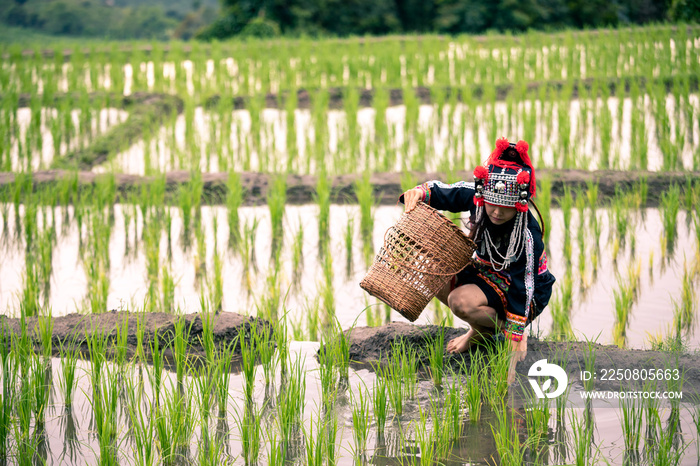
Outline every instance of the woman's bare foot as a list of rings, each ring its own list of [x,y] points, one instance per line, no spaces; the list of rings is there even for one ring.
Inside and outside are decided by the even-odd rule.
[[[470,345],[470,331],[463,335],[455,338],[448,342],[447,347],[447,353],[462,353],[467,351]]]

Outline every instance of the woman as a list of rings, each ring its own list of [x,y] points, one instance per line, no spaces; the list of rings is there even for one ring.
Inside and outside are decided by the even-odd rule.
[[[436,181],[429,181],[404,193],[401,198],[407,212],[411,210],[421,201],[437,209],[455,212],[470,211],[470,227],[474,232],[477,248],[473,263],[456,275],[437,297],[450,308],[455,315],[468,323],[471,327],[466,334],[450,341],[446,347],[449,352],[458,353],[467,351],[470,346],[492,336],[501,329],[510,340],[512,349],[519,352],[512,360],[509,381],[514,381],[516,362],[523,359],[528,346],[525,329],[542,311],[549,301],[555,279],[548,269],[541,228],[527,206],[536,191],[535,172],[528,155],[528,145],[524,140],[514,144],[501,137],[485,166],[478,166],[474,172],[474,182],[459,182],[449,185]]]

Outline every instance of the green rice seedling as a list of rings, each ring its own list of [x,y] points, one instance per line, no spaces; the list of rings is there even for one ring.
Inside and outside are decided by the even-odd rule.
[[[325,439],[325,428],[321,416],[318,416],[315,422],[312,416],[309,429],[304,428],[304,434],[306,458],[305,462],[306,466],[320,466],[324,465],[324,460],[326,452]]]
[[[128,377],[126,381],[130,398],[127,404],[129,418],[131,423],[132,445],[132,452],[135,463],[140,466],[154,465],[157,459],[156,438],[156,425],[152,421],[151,414],[148,410],[149,401],[134,379]]]
[[[499,405],[503,403],[508,389],[508,372],[512,355],[509,341],[497,342],[493,347],[487,347],[486,357],[488,361],[487,367],[489,374],[490,384],[485,381],[482,385],[486,401],[492,409],[496,410]]]
[[[79,348],[76,343],[74,336],[71,342],[67,344],[63,341],[59,340],[59,349],[61,361],[61,369],[59,373],[58,385],[64,396],[64,405],[68,407],[72,407],[73,396],[77,383],[77,362],[80,355]]]
[[[697,303],[695,287],[693,285],[693,274],[684,262],[683,274],[681,284],[681,298],[680,309],[681,325],[686,333],[689,333],[693,327],[696,319]]]
[[[286,464],[287,451],[285,442],[280,442],[275,425],[268,425],[266,428],[266,435],[268,447],[267,452],[267,464],[271,466],[282,466]]]
[[[266,386],[269,386],[274,380],[274,376],[276,368],[276,361],[274,357],[275,353],[275,347],[274,338],[272,334],[272,328],[269,326],[263,326],[262,328],[256,327],[252,327],[253,332],[252,336],[254,340],[254,346],[259,358],[263,369]]]
[[[252,403],[255,380],[256,366],[256,354],[252,334],[246,338],[246,336],[239,336],[238,341],[241,353],[241,369],[244,380],[244,387],[245,399],[247,403]]]
[[[40,314],[37,316],[36,333],[41,342],[42,352],[43,357],[47,360],[51,357],[53,349],[52,341],[53,337],[53,321],[51,309],[49,307],[44,314]]]
[[[380,376],[379,368],[377,366],[375,369],[376,376],[373,382],[373,396],[372,396],[373,412],[378,432],[381,436],[384,432],[387,417],[388,399],[387,381],[384,378]]]
[[[571,224],[571,213],[574,203],[573,198],[569,189],[565,187],[564,191],[564,195],[559,201],[563,216],[564,224],[567,227],[564,229],[563,252],[567,267],[571,264],[572,254],[572,247],[569,227]]]
[[[210,285],[210,299],[214,311],[218,313],[223,310],[224,287],[223,272],[223,262],[221,256],[215,251],[213,258],[213,276]]]
[[[8,440],[11,430],[13,409],[15,405],[15,400],[17,396],[17,366],[16,353],[9,351],[5,325],[3,323],[0,329],[0,361],[2,373],[1,385],[2,391],[0,394],[0,457],[6,458],[8,451]]]
[[[273,333],[275,340],[277,351],[277,358],[281,373],[286,374],[288,366],[289,352],[289,342],[290,340],[287,326],[284,318],[283,318],[273,325]]]
[[[19,387],[15,397],[16,424],[14,430],[14,437],[17,444],[18,453],[23,454],[34,451],[32,447],[30,430],[33,408],[34,410],[34,400],[31,381],[29,378],[29,370],[24,374],[20,374]]]
[[[272,229],[272,236],[271,257],[275,256],[282,245],[283,239],[283,222],[286,200],[286,176],[277,176],[270,184],[270,188],[267,197],[267,202],[270,214]]]
[[[45,420],[46,408],[49,402],[51,387],[50,383],[47,383],[46,374],[46,366],[39,355],[31,355],[31,369],[28,383],[31,385],[31,389],[33,396],[33,408],[36,425],[41,426],[45,425]]]
[[[583,370],[592,375],[595,371],[595,366],[597,355],[597,350],[595,345],[600,334],[600,332],[596,338],[591,340],[584,336],[586,342],[586,346],[584,349],[584,366]],[[595,381],[595,377],[590,377],[583,380],[583,386],[585,391],[592,391],[594,387]]]
[[[124,312],[120,321],[115,327],[116,333],[113,343],[112,353],[115,361],[121,372],[123,373],[127,362],[128,341],[129,327],[129,312]]]
[[[108,345],[108,336],[103,328],[97,328],[93,322],[92,333],[86,333],[86,341],[88,348],[88,354],[91,361],[91,383],[94,390],[99,390],[101,381],[101,373],[106,361],[106,357]],[[99,394],[95,394],[92,396],[96,396]]]
[[[338,320],[336,318],[336,334],[334,344],[335,361],[338,367],[340,378],[343,381],[347,381],[349,377],[350,357],[350,348],[349,331],[347,332],[343,331]]]
[[[356,396],[353,392],[352,398],[352,419],[353,427],[354,447],[353,454],[356,459],[360,459],[364,457],[367,449],[367,445],[370,423],[369,411],[370,397],[366,389],[359,385]]]
[[[584,210],[586,206],[586,199],[583,194],[582,190],[578,189],[577,192],[575,201],[579,220],[579,227],[577,230],[577,244],[579,252],[578,257],[578,271],[580,279],[581,290],[587,288],[589,284],[586,274],[587,254],[585,242],[586,238],[584,224]]]
[[[319,208],[318,221],[318,241],[319,257],[324,258],[330,243],[330,221],[331,185],[327,173],[323,167],[318,175],[315,193],[313,197]]]
[[[224,417],[227,410],[230,393],[230,379],[231,367],[233,359],[233,353],[235,348],[236,340],[234,339],[231,343],[224,345],[219,349],[216,362],[215,375],[216,380],[215,384],[219,409],[219,416]]]
[[[292,282],[294,289],[299,290],[301,283],[302,271],[304,263],[303,249],[304,239],[304,232],[303,225],[300,217],[299,222],[299,227],[294,237],[292,256]]]
[[[193,374],[191,381],[192,387],[197,393],[197,397],[196,402],[199,413],[201,428],[208,427],[211,412],[215,402],[215,392],[217,388],[217,373],[218,368],[214,365],[207,364],[203,364],[196,367],[192,367],[191,370]]]
[[[545,226],[543,234],[545,244],[548,244],[549,235],[551,223],[551,192],[552,182],[550,176],[544,176],[539,179],[540,183],[537,192],[537,206],[542,216]]]
[[[346,277],[350,277],[353,272],[353,254],[354,232],[354,218],[349,216],[346,226],[344,234],[344,241],[346,256]]]
[[[454,327],[454,315],[448,307],[444,305],[441,301],[435,299],[432,301],[434,310],[434,321],[442,323],[446,327]]]
[[[484,364],[484,357],[479,353],[474,352],[471,357],[470,364],[467,370],[462,362],[462,372],[467,373],[468,375],[463,387],[463,397],[469,417],[470,422],[476,423],[480,420],[482,405],[482,391]]]
[[[659,201],[662,218],[663,230],[662,243],[665,247],[661,250],[668,256],[672,255],[675,245],[677,234],[677,215],[680,208],[680,187],[673,183],[668,190],[661,194]]]
[[[444,327],[441,327],[435,336],[431,338],[431,341],[428,347],[429,370],[433,383],[438,387],[442,386],[444,371],[445,343],[444,344],[445,335],[445,331]]]
[[[161,398],[161,394],[163,386],[164,356],[163,352],[160,347],[160,339],[158,333],[158,329],[154,330],[153,338],[148,343],[148,347],[150,351],[152,368],[148,373],[153,391],[154,400],[156,405],[160,404]]]
[[[571,311],[573,304],[573,279],[571,269],[567,269],[564,276],[561,291],[550,301],[550,305],[553,321],[551,332],[552,337],[557,341],[571,340],[574,338],[573,329],[571,322]]]
[[[96,430],[99,442],[100,460],[101,464],[114,465],[118,464],[118,447],[117,443],[118,427],[118,412],[117,408],[118,392],[118,384],[116,373],[111,371],[106,364],[101,373],[100,379],[98,382],[99,388],[93,388],[94,396],[89,400],[92,406]]]
[[[400,376],[405,385],[405,391],[409,398],[414,399],[416,395],[417,377],[418,364],[417,355],[417,350],[402,339],[392,344],[392,358],[396,357],[398,361],[397,364]]]
[[[286,389],[280,393],[280,398],[278,401],[277,409],[279,429],[282,437],[282,441],[288,444],[292,438],[292,432],[301,425],[305,405],[304,401],[306,390],[305,375],[305,371],[302,357],[299,353],[296,358],[291,362],[289,369],[288,377],[286,381]]]
[[[429,415],[423,409],[419,404],[419,416],[415,423],[415,441],[420,451],[420,455],[418,464],[421,466],[425,466],[432,465],[437,463],[438,457],[436,446],[436,437],[433,430],[428,425],[428,419]]]
[[[577,416],[574,411],[569,411],[569,423],[572,435],[572,451],[574,458],[574,465],[579,466],[591,466],[597,463],[599,451],[593,452],[593,425],[589,423],[584,419]]]
[[[322,316],[323,320],[323,327],[327,329],[331,327],[336,317],[335,314],[335,296],[333,286],[334,273],[332,255],[330,254],[326,254],[323,260],[322,266],[324,279],[322,284],[320,285],[321,289],[320,292],[323,305],[323,312]]]
[[[323,403],[332,404],[335,400],[337,393],[337,384],[339,375],[337,366],[334,363],[335,352],[332,344],[324,344],[318,354],[319,362],[319,379],[321,383],[321,390]]]
[[[646,429],[644,437],[644,450],[653,450],[657,444],[658,436],[656,421],[661,405],[660,400],[657,398],[649,397],[642,400],[643,410],[645,421]],[[657,391],[657,381],[648,380],[643,382],[642,391],[651,393]]]
[[[405,395],[405,390],[404,385],[401,379],[401,371],[400,360],[392,356],[389,360],[387,366],[381,370],[378,376],[383,377],[385,381],[389,403],[397,417],[403,415],[403,406]]]
[[[651,460],[655,465],[664,466],[676,466],[681,464],[681,458],[689,444],[680,444],[677,437],[678,421],[675,419],[670,419],[666,428],[663,428],[662,421],[659,414],[657,413],[654,421],[659,434],[656,447],[651,456]]]
[[[522,444],[517,429],[517,423],[510,408],[502,401],[494,407],[494,413],[496,417],[496,423],[491,425],[491,430],[493,434],[501,465],[519,465],[524,464],[525,449],[533,443],[529,439]]]
[[[618,276],[618,289],[614,290],[613,293],[615,304],[615,314],[616,320],[613,329],[613,337],[616,345],[622,348],[626,345],[626,333],[629,321],[629,316],[634,299],[633,289]]]
[[[700,405],[696,404],[691,410],[691,415],[696,431],[696,442],[695,440],[696,448],[696,452],[699,458],[700,456]]]
[[[319,341],[320,321],[320,305],[319,298],[317,295],[313,300],[307,299],[304,308],[306,316],[307,331],[308,339],[311,341]]]
[[[186,390],[182,393],[174,387],[164,391],[161,404],[156,404],[155,422],[161,458],[164,464],[173,464],[189,446],[195,425],[190,392]]]
[[[528,433],[528,437],[531,441],[533,447],[537,448],[547,440],[549,422],[551,416],[549,398],[538,399],[531,395],[525,406],[525,419]]]
[[[363,246],[363,256],[367,265],[371,264],[373,252],[373,243],[372,234],[374,226],[373,210],[376,203],[373,191],[373,187],[371,183],[369,173],[365,172],[362,177],[355,182],[355,192],[360,208],[360,230]]]
[[[245,407],[242,415],[236,411],[234,416],[240,435],[242,454],[246,465],[256,464],[261,450],[262,430],[262,410],[251,404]]]
[[[200,343],[204,349],[207,364],[213,364],[215,360],[215,353],[216,349],[214,340],[214,336],[215,314],[212,312],[202,312],[200,315],[202,326],[202,333],[200,337]]]
[[[170,270],[169,266],[164,265],[161,270],[161,296],[160,305],[162,312],[171,313],[175,310],[175,294],[176,282]]]
[[[325,427],[324,436],[324,442],[326,450],[325,457],[328,465],[333,465],[337,464],[339,457],[337,439],[339,431],[340,433],[338,414],[337,410],[333,409],[324,409],[324,423]]]
[[[462,392],[462,385],[458,375],[453,372],[451,382],[448,391],[445,396],[444,411],[444,417],[446,421],[448,432],[448,438],[452,441],[456,441],[462,436],[464,424],[464,414],[462,408],[463,393]]]

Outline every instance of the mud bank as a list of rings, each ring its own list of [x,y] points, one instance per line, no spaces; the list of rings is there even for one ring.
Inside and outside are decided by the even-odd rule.
[[[678,369],[682,382],[683,401],[690,401],[700,393],[700,358],[694,353],[677,354],[657,351],[635,350],[624,350],[612,345],[591,344],[596,356],[594,368],[595,372],[594,390],[607,391],[627,390],[631,388],[641,389],[643,381],[626,380],[625,370],[646,369],[647,373],[651,370]],[[350,358],[356,368],[372,369],[373,365],[386,363],[392,352],[392,346],[395,341],[402,339],[418,351],[420,364],[425,367],[428,363],[427,358],[423,351],[441,328],[433,325],[420,326],[399,322],[393,322],[380,327],[359,327],[346,332],[350,341]],[[521,382],[525,384],[529,369],[537,360],[546,359],[550,363],[557,363],[566,369],[570,382],[581,387],[581,371],[585,369],[585,359],[589,345],[585,342],[562,342],[534,341],[530,338],[526,358],[516,366]],[[445,364],[456,370],[469,367],[471,356],[470,352],[463,354],[445,354]],[[445,334],[445,343],[458,336],[467,332],[463,329],[448,328]],[[658,382],[656,390],[666,390],[666,381]],[[620,380],[610,374],[622,369]]]
[[[667,92],[671,92],[675,81],[671,78],[655,79],[651,80],[643,76],[603,79],[578,79],[571,83],[561,80],[553,80],[527,83],[523,89],[509,84],[494,85],[495,101],[506,101],[513,93],[520,98],[537,99],[541,88],[545,88],[547,92],[557,94],[570,87],[566,94],[568,98],[575,99],[579,97],[580,89],[586,89],[586,96],[590,96],[591,91],[598,91],[602,85],[607,86],[613,96],[629,95],[633,81],[643,90],[649,82],[662,84]],[[426,87],[421,86],[413,88],[414,97],[421,105],[431,105],[440,101],[447,102],[453,99],[462,103],[467,100],[462,89],[442,86]],[[339,110],[344,108],[344,99],[348,92],[347,87],[331,87],[326,89],[329,109]],[[314,96],[320,89],[297,89],[296,94],[297,109],[312,109]],[[359,108],[374,107],[375,89],[356,88],[357,104]],[[284,109],[289,93],[283,92],[279,94],[267,93],[264,98],[266,108]],[[404,90],[399,88],[384,89],[388,97],[388,106],[404,105]],[[250,100],[248,96],[232,97],[230,105],[237,110],[246,109]],[[475,85],[471,87],[468,99],[485,100],[485,86]],[[698,88],[698,78],[692,75],[686,76],[690,92],[695,92]],[[204,102],[206,108],[215,108],[221,96],[213,96]],[[435,96],[439,93],[444,94],[439,99]]]
[[[552,181],[552,197],[555,201],[563,195],[565,185],[574,192],[578,188],[586,190],[588,182],[598,183],[599,199],[603,201],[614,197],[616,188],[637,191],[640,180],[647,179],[648,193],[643,206],[654,207],[659,206],[659,196],[672,184],[685,186],[688,181],[697,182],[700,178],[700,172],[677,172],[556,170],[540,169],[538,173],[539,180],[548,175]],[[45,186],[51,186],[68,177],[75,177],[79,188],[93,187],[102,178],[113,176],[117,187],[118,201],[125,201],[130,193],[138,195],[142,185],[154,182],[154,177],[123,174],[101,175],[86,171],[49,170],[34,172],[30,177],[35,190]],[[380,205],[394,205],[403,191],[401,187],[402,173],[373,173],[369,179],[373,186],[374,195]],[[244,206],[264,205],[273,175],[264,173],[241,172],[241,182],[244,193]],[[287,175],[287,203],[296,205],[314,202],[317,179],[314,175]],[[227,193],[227,173],[202,173],[203,192],[202,203],[206,205],[224,204]],[[339,204],[356,203],[355,184],[361,175],[356,173],[331,177],[332,187],[331,202]],[[189,182],[192,176],[186,171],[173,171],[165,174],[166,186],[166,202],[173,205],[178,203],[177,194],[180,186]],[[428,180],[444,180],[448,177],[443,173],[412,172],[413,178],[419,183]],[[15,185],[16,174],[8,172],[0,172],[0,190]],[[454,174],[460,179],[469,181],[473,179],[471,172],[461,171]],[[22,175],[24,183],[27,175]]]
[[[112,350],[118,334],[122,329],[126,328],[127,359],[131,359],[136,353],[138,342],[138,327],[143,326],[143,347],[148,362],[153,361],[150,348],[156,337],[166,362],[166,367],[174,367],[172,341],[176,331],[175,324],[179,317],[173,314],[161,313],[133,313],[126,311],[111,311],[101,314],[71,314],[53,318],[53,334],[52,338],[53,354],[59,357],[61,344],[69,345],[75,342],[80,348],[84,358],[89,355],[87,340],[94,335],[109,337],[107,357],[113,357]],[[274,332],[268,321],[255,317],[244,316],[236,313],[222,312],[213,315],[213,340],[218,349],[229,345],[240,336],[249,341],[252,327],[259,332],[266,330]],[[205,358],[205,350],[202,343],[204,330],[201,314],[187,314],[182,317],[185,321],[184,331],[188,354],[194,360]],[[9,349],[11,337],[21,337],[22,323],[20,319],[0,315],[0,326],[5,332],[5,343]],[[37,326],[38,318],[26,318],[27,335],[37,348],[41,345]],[[234,354],[240,355],[240,345],[234,345]]]

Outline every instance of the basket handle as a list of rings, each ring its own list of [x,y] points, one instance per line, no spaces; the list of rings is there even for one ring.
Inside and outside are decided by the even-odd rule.
[[[447,273],[431,272],[423,270],[420,270],[412,266],[405,261],[397,261],[399,266],[404,267],[416,272],[428,275],[439,276],[452,276],[457,274],[464,270],[472,261],[470,257],[465,265],[458,270],[454,272]],[[385,231],[383,241],[383,250],[388,251],[386,247],[387,243],[387,234],[396,227],[392,226]],[[473,242],[472,235],[473,237],[473,230],[470,230],[470,234],[468,236],[468,240]]]

